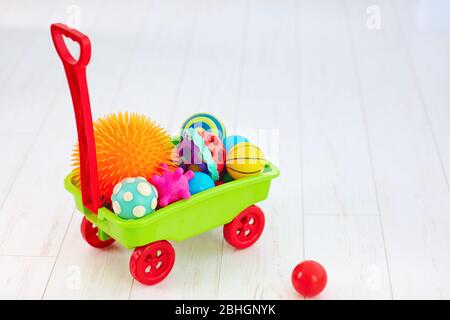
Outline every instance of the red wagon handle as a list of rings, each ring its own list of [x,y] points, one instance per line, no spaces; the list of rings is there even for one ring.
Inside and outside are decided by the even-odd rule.
[[[88,37],[82,33],[65,25],[60,23],[56,23],[51,25],[51,33],[54,44],[57,52],[64,64],[67,64],[82,67],[86,67],[89,62],[91,54],[91,46],[90,41]],[[78,60],[74,59],[69,51],[64,40],[63,36],[67,37],[76,42],[80,45],[80,56]]]
[[[84,206],[94,213],[97,213],[102,204],[99,191],[96,152],[89,95],[86,77],[86,68],[89,62],[91,54],[91,47],[89,38],[80,32],[61,23],[51,25],[51,34],[54,45],[59,56],[63,64],[70,90],[75,114],[77,128],[80,160],[80,171],[82,198]],[[67,47],[63,35],[78,43],[80,47],[80,56],[77,60],[72,56]]]

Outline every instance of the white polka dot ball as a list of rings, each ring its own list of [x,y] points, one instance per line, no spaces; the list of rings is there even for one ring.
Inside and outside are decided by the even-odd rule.
[[[148,215],[155,211],[157,204],[158,194],[156,188],[143,177],[127,177],[120,182],[114,187],[111,199],[112,201],[112,209],[116,215],[124,219],[137,219]]]

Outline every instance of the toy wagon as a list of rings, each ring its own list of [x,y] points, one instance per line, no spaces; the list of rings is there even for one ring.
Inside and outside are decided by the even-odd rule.
[[[84,215],[81,225],[82,237],[94,248],[104,248],[117,241],[127,248],[134,249],[130,259],[130,272],[135,279],[144,284],[151,285],[158,283],[170,273],[175,261],[175,252],[169,241],[181,241],[222,225],[225,240],[235,248],[242,249],[250,246],[258,240],[264,228],[265,221],[263,212],[254,204],[267,198],[272,180],[279,175],[279,171],[274,165],[267,163],[261,175],[241,179],[226,183],[194,195],[190,199],[178,201],[160,209],[154,214],[135,220],[124,220],[102,205],[99,194],[95,142],[86,76],[86,67],[89,63],[91,50],[89,38],[83,34],[62,24],[52,24],[51,35],[58,54],[63,63],[69,85],[75,112],[80,152],[80,168],[81,188],[77,187],[71,172],[65,179],[65,187],[74,197],[77,209]],[[78,60],[74,59],[65,45],[63,35],[80,44],[80,55]],[[175,138],[173,144],[178,142]]]

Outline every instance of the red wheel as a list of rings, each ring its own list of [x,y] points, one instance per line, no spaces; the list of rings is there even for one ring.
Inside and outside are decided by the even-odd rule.
[[[243,249],[248,247],[255,243],[259,238],[263,231],[265,222],[264,214],[260,208],[254,205],[252,205],[243,211],[229,223],[224,226],[223,231],[225,240],[232,246],[238,249]]]
[[[95,248],[104,248],[110,246],[115,240],[111,238],[105,241],[99,239],[98,236],[98,228],[92,224],[89,220],[88,221],[84,216],[81,225],[81,232],[82,236],[86,242],[90,245]]]
[[[135,249],[130,259],[130,272],[135,279],[145,285],[154,285],[161,281],[170,273],[175,261],[175,252],[172,246],[168,241],[163,240],[161,241],[154,242],[144,246],[135,248]]]

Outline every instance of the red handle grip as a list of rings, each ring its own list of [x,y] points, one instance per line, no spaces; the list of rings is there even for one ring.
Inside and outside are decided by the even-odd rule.
[[[51,25],[51,33],[54,44],[57,52],[60,58],[64,64],[68,64],[74,66],[78,66],[83,67],[87,66],[90,60],[91,52],[91,46],[89,38],[85,35],[80,32],[65,25],[60,23]],[[73,57],[69,51],[64,40],[63,35],[78,43],[80,47],[80,55],[78,61]]]
[[[84,206],[95,214],[102,205],[99,191],[95,141],[89,95],[86,77],[86,68],[89,62],[91,54],[91,47],[89,38],[80,32],[60,23],[51,25],[51,33],[54,45],[60,58],[63,63],[71,94],[75,115],[77,127],[80,162],[80,171],[82,198]],[[70,53],[65,43],[63,36],[68,37],[80,45],[80,56],[78,60],[74,59]]]

